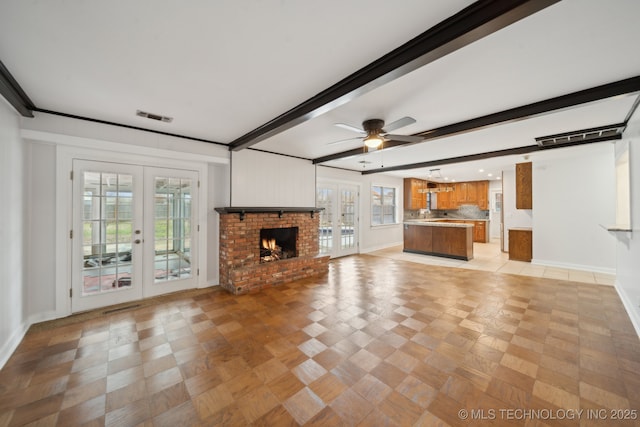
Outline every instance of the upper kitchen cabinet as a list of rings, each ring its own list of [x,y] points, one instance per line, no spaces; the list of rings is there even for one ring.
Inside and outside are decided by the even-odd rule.
[[[436,202],[436,209],[444,210],[447,209],[457,209],[457,204],[455,198],[455,193],[454,187],[452,184],[448,184],[440,183],[438,186],[438,190]],[[454,191],[447,191],[449,190],[454,190]]]
[[[477,204],[480,210],[489,210],[489,201],[488,203],[489,195],[489,181],[479,181],[476,183],[477,189]]]
[[[415,178],[404,178],[404,210],[417,210],[426,208],[427,200],[427,181]]]
[[[469,197],[471,194],[475,194],[475,191],[470,188],[475,188],[475,184],[470,182],[461,182],[456,184],[454,192],[456,201],[458,206],[465,204],[473,204]]]
[[[515,173],[516,205],[516,209],[532,209],[532,162],[527,162],[525,163],[517,163]]]
[[[489,185],[488,181],[472,181],[468,182],[463,182],[452,184],[441,184],[442,187],[448,187],[454,190],[447,193],[438,193],[437,206],[438,209],[457,209],[462,205],[476,205],[482,210],[488,210],[488,189]]]

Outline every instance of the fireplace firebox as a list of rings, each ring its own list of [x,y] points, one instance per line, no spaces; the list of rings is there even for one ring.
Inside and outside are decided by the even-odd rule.
[[[277,261],[282,259],[297,258],[297,245],[298,227],[288,227],[286,228],[262,228],[259,235],[260,257],[260,263]]]

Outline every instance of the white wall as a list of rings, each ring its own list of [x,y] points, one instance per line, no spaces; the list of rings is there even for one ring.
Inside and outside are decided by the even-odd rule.
[[[403,242],[402,220],[403,216],[403,179],[396,177],[381,174],[363,175],[358,172],[347,171],[323,166],[317,166],[317,173],[318,180],[325,179],[348,182],[352,183],[355,182],[360,184],[360,253],[364,253],[402,244]],[[400,223],[392,225],[371,226],[371,187],[374,185],[382,185],[397,188],[398,208],[397,214]]]
[[[504,247],[504,251],[509,252],[509,244],[508,231],[510,228],[525,227],[532,227],[533,221],[533,212],[537,212],[536,198],[534,194],[533,206],[534,210],[516,209],[515,171],[515,164],[508,170],[504,170],[502,174],[503,196],[504,222],[503,235]],[[533,229],[533,245],[535,250],[537,235],[537,231]],[[535,180],[535,171],[534,173],[534,182]],[[523,162],[528,161],[523,159]]]
[[[27,312],[29,324],[54,317],[56,308],[55,278],[57,269],[55,255],[56,251],[54,233],[56,226],[55,206],[56,202],[56,153],[54,145],[22,141],[25,147],[27,164],[26,177],[27,229],[25,242],[27,242],[26,263],[28,267],[26,271]]]
[[[252,150],[242,150],[231,153],[231,206],[240,207],[310,207],[315,206],[315,173],[316,169],[311,161]]]
[[[615,239],[601,226],[613,223],[615,219],[615,188],[614,145],[610,142],[605,142],[569,148],[552,150],[548,155],[536,156],[533,165],[533,262],[540,265],[557,266],[598,272],[615,273]]]
[[[209,182],[207,188],[208,193],[207,198],[208,225],[207,230],[208,252],[207,260],[208,264],[207,275],[207,282],[212,285],[219,285],[219,215],[214,209],[218,207],[230,206],[230,174],[229,165],[219,165],[209,164],[208,178]]]
[[[76,137],[103,144],[104,149],[110,149],[112,144],[104,144],[106,140],[111,143],[124,144],[131,147],[138,147],[137,152],[144,154],[149,149],[170,151],[174,153],[172,158],[181,159],[182,153],[199,154],[205,158],[218,157],[228,159],[228,147],[221,145],[213,144],[132,129],[70,118],[43,113],[34,113],[35,118],[27,118],[22,120],[20,128],[34,132],[45,132],[49,140],[53,140],[53,136],[58,135],[65,136],[62,142],[71,143]],[[167,132],[171,131],[168,123]]]
[[[71,155],[83,157],[89,154],[104,156],[106,161],[141,162],[146,165],[166,167],[192,167],[202,169],[203,205],[208,209],[200,215],[203,219],[206,215],[206,238],[200,251],[206,254],[200,268],[207,272],[198,286],[218,285],[218,241],[217,234],[218,218],[213,211],[213,207],[229,204],[229,178],[228,151],[226,147],[173,137],[43,114],[39,114],[33,119],[23,118],[21,123],[25,162],[25,202],[27,209],[25,239],[27,246],[25,250],[26,286],[27,297],[26,314],[28,323],[51,319],[69,314],[68,301],[68,272],[65,247],[68,243],[67,235],[69,227],[70,203],[62,202],[64,209],[60,209],[61,201],[69,197],[68,171],[72,166],[61,158]]]
[[[23,337],[27,327],[26,320],[26,308],[27,302],[25,286],[25,271],[28,267],[24,257],[26,228],[25,219],[25,156],[22,142],[19,135],[19,119],[17,114],[0,96],[0,180],[4,183],[3,199],[0,205],[0,239],[3,243],[0,247],[0,368],[4,365]]]
[[[615,233],[616,245],[616,287],[639,336],[640,334],[640,110],[636,110],[624,134],[624,141],[629,144],[630,152],[631,196],[631,217],[632,233]]]

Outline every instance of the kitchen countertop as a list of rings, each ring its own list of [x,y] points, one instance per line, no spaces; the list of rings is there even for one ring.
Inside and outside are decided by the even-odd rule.
[[[490,220],[487,218],[478,219],[466,218],[427,218],[421,220],[426,221],[432,221],[436,222],[441,221],[483,221],[487,222]]]
[[[473,227],[473,224],[461,223],[453,223],[437,221],[427,220],[422,219],[420,220],[408,220],[404,221],[404,225],[428,226],[443,227],[453,227],[468,228]]]

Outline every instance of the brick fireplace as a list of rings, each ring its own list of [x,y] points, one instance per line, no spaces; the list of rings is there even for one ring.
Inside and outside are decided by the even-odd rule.
[[[315,208],[215,208],[220,215],[219,231],[220,235],[220,285],[229,292],[236,295],[253,292],[288,282],[327,273],[329,256],[318,256],[318,246],[319,210]],[[264,230],[274,230],[276,229],[297,229],[295,237],[295,257],[290,257],[273,259],[269,258],[270,263],[264,260]]]

